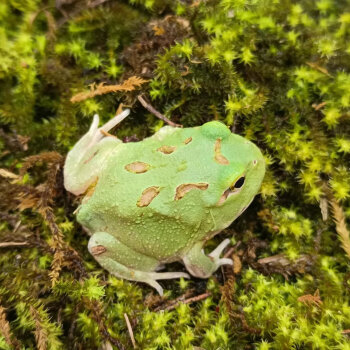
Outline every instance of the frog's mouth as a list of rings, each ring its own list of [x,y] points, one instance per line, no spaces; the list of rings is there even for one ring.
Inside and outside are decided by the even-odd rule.
[[[244,186],[245,180],[245,176],[244,174],[240,176],[239,176],[228,189],[225,190],[221,196],[217,204],[218,205],[222,205],[230,196],[238,194],[242,189]]]

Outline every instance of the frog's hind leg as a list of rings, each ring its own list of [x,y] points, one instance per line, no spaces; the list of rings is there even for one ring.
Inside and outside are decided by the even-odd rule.
[[[163,290],[157,280],[178,278],[182,277],[189,278],[188,273],[178,272],[154,272],[160,265],[156,259],[142,254],[131,249],[119,241],[113,236],[108,233],[102,232],[96,233],[90,238],[88,248],[90,252],[103,268],[107,270],[115,276],[129,280],[143,282],[148,284],[157,290],[160,295],[163,295]]]
[[[64,185],[67,190],[77,195],[83,193],[97,180],[105,162],[109,155],[121,141],[111,135],[107,132],[129,115],[130,111],[127,109],[110,120],[100,128],[98,126],[99,122],[99,118],[97,114],[95,115],[89,131],[77,142],[67,155],[64,168]]]

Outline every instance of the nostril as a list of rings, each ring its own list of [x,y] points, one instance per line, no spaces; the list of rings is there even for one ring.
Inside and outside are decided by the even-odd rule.
[[[256,166],[258,162],[257,160],[253,160],[253,166]]]

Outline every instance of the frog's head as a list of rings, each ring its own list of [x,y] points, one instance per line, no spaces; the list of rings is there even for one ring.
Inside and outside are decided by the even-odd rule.
[[[210,185],[205,194],[205,200],[215,216],[218,215],[220,219],[218,221],[229,224],[247,208],[259,190],[265,173],[265,162],[262,154],[258,147],[250,141],[236,134],[234,134],[223,124],[219,122],[210,122],[201,126],[201,131],[213,145],[213,156],[215,164],[215,183]]]

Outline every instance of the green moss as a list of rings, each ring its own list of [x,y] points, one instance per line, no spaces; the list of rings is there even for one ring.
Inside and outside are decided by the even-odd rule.
[[[350,136],[350,10],[348,2],[342,0],[292,1],[215,0],[190,2],[149,0],[109,1],[90,7],[83,2],[2,0],[0,5],[0,167],[17,174],[21,169],[29,169],[21,181],[0,177],[0,242],[25,243],[21,246],[0,247],[0,349],[95,349],[110,344],[116,349],[132,349],[125,316],[129,319],[138,349],[254,349],[350,349],[348,336],[350,309],[349,257],[346,253],[346,221],[350,216]],[[235,268],[219,271],[207,281],[196,280],[164,281],[167,301],[161,301],[148,286],[117,279],[100,268],[87,251],[88,237],[75,220],[76,201],[62,189],[62,159],[51,152],[24,162],[23,157],[56,150],[64,155],[87,129],[93,114],[98,112],[104,122],[114,114],[120,103],[131,106],[132,114],[117,130],[118,137],[128,140],[142,139],[159,129],[164,123],[143,109],[136,98],[139,93],[145,94],[154,107],[176,123],[191,127],[212,120],[223,121],[234,131],[253,141],[263,150],[268,167],[261,193],[245,213],[225,232],[236,245],[234,254]],[[138,90],[102,95],[74,104],[69,99],[92,84],[117,84],[134,75],[150,80]],[[203,299],[174,307],[171,301],[183,294],[184,299],[204,294]],[[216,243],[208,242],[208,249]]]

